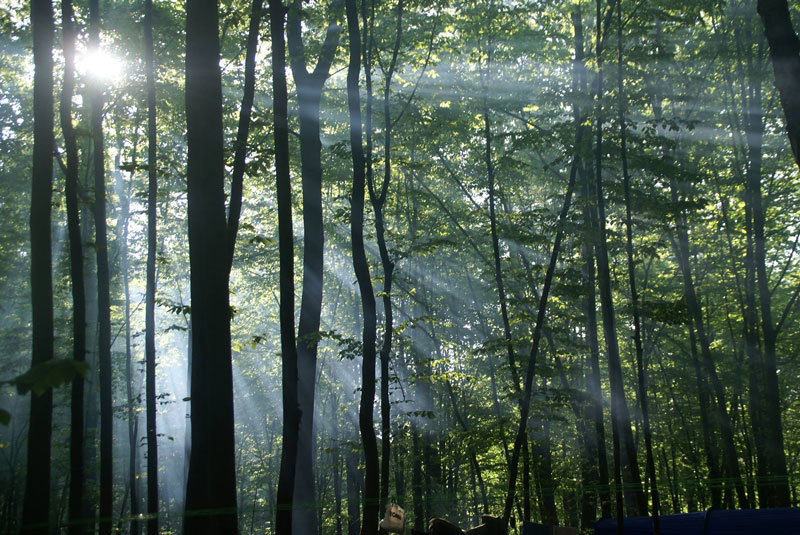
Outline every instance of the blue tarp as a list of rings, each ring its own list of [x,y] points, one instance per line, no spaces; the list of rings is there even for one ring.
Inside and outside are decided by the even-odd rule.
[[[660,517],[661,535],[704,535],[704,527],[707,513],[704,511],[684,514],[664,515]],[[653,535],[652,519],[648,517],[633,517],[624,519],[625,535]],[[595,535],[617,535],[617,524],[616,519],[605,518],[595,524]]]
[[[707,511],[683,514],[665,515],[660,517],[661,535],[756,535],[760,534],[779,535],[800,535],[800,508],[780,508],[778,509],[729,510],[712,509]],[[652,519],[648,517],[631,517],[624,520],[625,535],[652,535]],[[617,524],[615,519],[605,518],[595,524],[595,535],[616,535]]]

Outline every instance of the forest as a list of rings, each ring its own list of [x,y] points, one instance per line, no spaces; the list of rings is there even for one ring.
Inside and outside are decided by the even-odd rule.
[[[592,532],[599,518],[650,517],[656,535],[663,515],[709,510],[800,507],[800,42],[791,21],[800,22],[800,1],[779,0],[1,0],[0,19],[0,534],[373,535],[391,503],[405,510],[405,531],[427,532],[431,517],[467,528],[496,517],[496,533],[520,534],[525,521]]]

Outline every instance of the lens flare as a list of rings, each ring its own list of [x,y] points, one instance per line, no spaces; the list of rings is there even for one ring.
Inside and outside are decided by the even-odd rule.
[[[117,57],[105,50],[101,49],[95,49],[85,51],[76,58],[76,68],[79,73],[94,80],[105,82],[111,84],[117,81],[121,77],[124,72],[124,67],[122,61]]]

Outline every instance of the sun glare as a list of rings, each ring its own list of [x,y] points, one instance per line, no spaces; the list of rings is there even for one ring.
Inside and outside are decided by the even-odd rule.
[[[93,79],[109,83],[113,83],[119,79],[124,70],[121,60],[112,54],[105,50],[86,50],[76,58],[76,68],[78,72]]]

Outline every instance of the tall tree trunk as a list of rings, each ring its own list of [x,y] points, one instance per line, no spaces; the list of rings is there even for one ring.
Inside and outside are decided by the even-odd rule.
[[[513,388],[517,395],[521,394],[520,385],[511,330],[500,257],[499,235],[497,226],[496,205],[496,181],[494,165],[492,154],[492,135],[488,101],[488,89],[487,85],[493,54],[491,39],[489,37],[486,66],[486,71],[481,70],[482,100],[482,117],[484,125],[484,162],[486,169],[488,188],[489,212],[493,257],[494,276],[501,312],[504,340],[512,376]]]
[[[625,398],[610,277],[610,269],[607,246],[606,216],[602,174],[603,111],[603,64],[602,57],[606,31],[603,24],[602,1],[597,0],[596,6],[597,34],[597,57],[598,69],[596,85],[597,106],[595,160],[596,211],[599,234],[595,247],[604,335],[608,362],[611,400],[612,430],[618,435],[614,438],[615,474],[615,481],[617,488],[617,513],[619,529],[622,525],[621,519],[624,515],[622,508],[622,454],[619,441],[624,441],[625,461],[625,473],[630,479],[637,515],[646,515],[647,509],[646,499],[641,486],[641,479],[631,427],[631,418]]]
[[[405,450],[403,455],[401,455],[402,448],[393,448],[394,461],[393,459],[394,468],[395,494],[398,503],[405,503],[404,500],[406,493],[405,461],[408,450]],[[398,445],[403,438],[402,437],[405,427],[398,429],[397,433],[393,434]]]
[[[72,101],[74,90],[76,32],[74,26],[72,0],[62,0],[62,44],[64,59],[64,75],[59,109],[66,154],[65,189],[70,256],[70,278],[72,289],[73,317],[73,359],[78,362],[86,362],[86,300],[84,278],[82,237],[80,228],[79,189],[79,160],[77,140],[72,120]],[[86,514],[84,506],[84,377],[79,375],[72,381],[70,420],[70,470],[69,535],[80,535],[86,532],[85,526],[81,521]]]
[[[242,206],[243,185],[248,147],[248,140],[255,89],[255,73],[259,31],[263,8],[263,0],[253,0],[247,38],[245,57],[244,87],[239,116],[232,168],[230,204],[228,214],[228,222],[229,272],[232,265]]]
[[[587,375],[587,390],[589,394],[589,400],[586,406],[586,419],[594,424],[594,440],[596,453],[598,482],[597,492],[600,501],[602,517],[611,517],[611,510],[608,463],[607,458],[599,357],[599,346],[597,334],[597,319],[595,295],[595,269],[594,248],[596,221],[591,207],[593,175],[590,164],[591,140],[590,136],[586,136],[583,145],[576,147],[576,152],[579,156],[579,170],[581,182],[578,193],[583,199],[583,242],[581,246],[582,278],[585,295],[583,303],[583,316],[585,324],[585,339],[589,349],[590,371]],[[575,87],[588,109],[588,84],[584,46],[585,42],[581,10],[577,7],[571,15],[575,34]],[[589,511],[586,500],[584,500],[584,512],[591,515],[591,519],[584,517],[583,522],[593,522],[597,511]],[[584,111],[576,104],[575,121],[579,121]]]
[[[365,35],[363,56],[367,89],[367,111],[366,122],[367,138],[366,171],[367,187],[375,218],[375,230],[384,278],[383,282],[382,297],[384,313],[384,335],[380,351],[381,377],[381,421],[382,439],[381,443],[380,512],[384,509],[388,501],[389,487],[391,430],[389,384],[389,361],[391,354],[393,331],[393,314],[391,298],[394,264],[389,254],[385,236],[385,216],[384,209],[391,180],[391,146],[393,126],[390,109],[391,84],[397,61],[402,35],[402,20],[404,0],[398,0],[397,9],[396,37],[389,66],[384,75],[383,100],[384,124],[384,172],[383,181],[379,189],[375,186],[372,163],[372,89],[371,72],[373,47],[371,46],[374,21],[374,0],[372,0],[372,13],[369,30],[367,26],[366,7],[366,0],[364,0],[362,8],[365,27]]]
[[[283,415],[282,449],[277,494],[276,531],[277,535],[292,535],[292,511],[296,471],[299,422],[298,375],[298,359],[295,335],[294,272],[294,246],[289,158],[288,97],[286,78],[286,54],[284,36],[285,9],[281,0],[269,0],[271,45],[272,53],[274,134],[276,185],[279,223],[280,299],[280,322],[282,365]]]
[[[605,35],[601,13],[601,0],[596,0],[596,39],[597,67],[596,88],[597,110],[596,127],[595,170],[594,215],[598,232],[598,237],[594,247],[597,266],[604,335],[605,340],[610,380],[611,410],[616,515],[618,535],[624,534],[624,515],[621,436],[623,429],[622,419],[627,422],[627,429],[630,433],[630,418],[623,418],[621,414],[622,408],[627,411],[622,380],[613,311],[613,299],[611,295],[605,226],[604,196],[602,189],[602,162],[603,90],[602,86],[603,62],[602,52]]]
[[[508,487],[504,507],[503,520],[506,530],[514,502],[516,491],[519,461],[522,445],[527,433],[527,423],[530,410],[530,400],[532,392],[536,360],[538,354],[546,313],[547,302],[564,234],[564,225],[570,207],[576,180],[578,161],[576,156],[572,163],[569,178],[564,197],[564,202],[558,218],[556,234],[552,249],[538,308],[532,343],[520,407],[520,421],[509,466]],[[576,123],[576,149],[582,144],[583,135],[582,120]]]
[[[153,33],[153,0],[145,0],[144,32],[147,103],[148,109],[148,180],[147,225],[146,293],[145,314],[145,377],[147,464],[147,533],[151,535],[158,533],[158,513],[159,509],[158,486],[158,462],[156,416],[156,368],[155,323],[156,263],[157,231],[157,174],[158,164],[157,149],[155,71]]]
[[[360,520],[360,482],[361,474],[358,467],[359,463],[359,453],[350,445],[346,454],[345,459],[347,503],[348,517],[348,535],[359,535],[361,523]]]
[[[727,476],[732,479],[736,491],[739,508],[747,508],[747,500],[740,474],[738,463],[738,457],[734,443],[732,427],[727,408],[726,398],[721,380],[717,374],[710,348],[710,340],[706,333],[705,326],[699,301],[695,288],[689,260],[689,238],[684,217],[682,213],[678,219],[678,243],[674,246],[683,277],[684,293],[684,299],[699,342],[704,370],[711,383],[712,391],[716,400],[715,415],[721,432],[724,470]],[[671,197],[673,205],[678,205],[678,183],[672,178],[670,182]]]
[[[361,39],[356,0],[345,0],[349,39],[349,64],[347,78],[347,87],[350,130],[350,141],[353,164],[353,191],[351,199],[351,232],[353,264],[359,288],[363,317],[362,348],[363,352],[362,367],[361,399],[359,413],[359,427],[365,455],[365,483],[363,501],[363,516],[361,530],[364,534],[372,533],[379,522],[379,501],[380,497],[378,451],[373,419],[373,412],[375,393],[376,333],[377,326],[376,306],[364,244],[363,228],[365,189],[365,161],[362,140],[362,120],[360,107],[359,82],[361,59]]]
[[[727,477],[731,479],[736,491],[738,507],[744,509],[749,507],[741,478],[731,422],[727,407],[726,397],[723,385],[717,373],[710,347],[710,340],[706,332],[700,301],[695,288],[689,257],[690,253],[689,238],[685,216],[682,212],[678,214],[676,231],[678,239],[673,245],[683,278],[683,293],[690,319],[693,323],[700,349],[704,371],[711,384],[711,390],[716,401],[714,415],[720,430],[722,442],[723,468]],[[677,182],[674,177],[670,179],[670,193],[673,206],[678,206],[679,199]],[[660,117],[660,109],[658,109],[655,116]]]
[[[530,482],[531,461],[530,457],[528,436],[523,442],[523,449],[522,453],[523,457],[523,475],[522,479],[523,493],[523,520],[528,522],[531,521],[531,505]]]
[[[584,242],[581,248],[582,268],[582,278],[586,294],[583,304],[586,342],[589,348],[590,371],[587,378],[587,382],[590,399],[587,409],[587,418],[594,423],[594,434],[597,450],[597,460],[600,487],[598,491],[602,516],[611,517],[611,503],[604,417],[603,412],[603,398],[601,380],[600,358],[596,301],[595,250],[595,235],[597,227],[596,218],[591,206],[592,202],[591,182],[593,181],[593,172],[589,169],[584,169],[582,196],[586,200],[583,211],[584,229]]]
[[[721,504],[721,488],[723,472],[729,478],[733,480],[736,487],[740,508],[747,508],[747,500],[739,474],[738,462],[733,441],[733,436],[722,384],[718,377],[710,350],[710,341],[706,335],[700,304],[694,285],[689,256],[690,248],[685,214],[680,211],[677,215],[677,241],[673,240],[672,245],[683,279],[683,294],[687,308],[692,352],[696,350],[695,339],[699,344],[702,361],[695,364],[699,400],[702,420],[704,407],[708,407],[708,423],[703,425],[704,442],[711,485],[712,505]],[[654,117],[658,124],[663,121],[662,98],[659,90],[655,90],[652,104]],[[715,445],[712,441],[711,424],[720,430],[722,457],[720,463],[721,469],[717,468]],[[677,206],[679,199],[679,183],[671,176],[670,181],[670,196],[673,206]],[[660,22],[656,20],[656,48],[658,54],[662,54]],[[665,159],[670,158],[666,145],[662,143],[662,152]],[[661,137],[664,136],[663,128],[659,128]],[[704,403],[704,398],[708,399],[708,403]],[[716,402],[711,406],[712,400]]]
[[[130,190],[124,183],[121,172],[115,170],[116,186],[121,207],[121,216],[118,220],[118,236],[121,243],[121,266],[124,298],[125,370],[126,383],[128,442],[129,448],[128,481],[130,504],[130,533],[136,535],[141,534],[141,526],[138,519],[139,515],[139,501],[137,475],[138,471],[138,418],[134,409],[135,401],[134,395],[131,338],[131,322],[128,241],[129,235],[130,203]],[[122,150],[122,139],[118,134],[117,143],[117,153],[115,159],[115,169],[120,169],[120,157]],[[134,137],[132,163],[134,170],[136,165],[136,154],[138,142],[138,130]],[[123,515],[120,514],[120,529]],[[130,178],[133,179],[133,170]]]
[[[653,452],[644,364],[640,314],[633,249],[633,229],[631,207],[631,188],[627,157],[627,126],[625,120],[625,98],[623,82],[624,78],[622,56],[622,19],[621,0],[616,0],[617,16],[617,30],[618,74],[617,78],[618,106],[618,119],[620,132],[625,211],[626,249],[628,272],[634,327],[633,339],[635,348],[638,383],[638,394],[642,415],[646,454],[646,467],[649,478],[652,502],[653,535],[660,535],[660,525],[659,512],[660,504]]]
[[[316,516],[309,513],[315,500],[314,478],[313,425],[317,350],[322,300],[323,256],[324,245],[321,190],[322,178],[320,130],[320,102],[323,86],[328,76],[341,29],[335,22],[341,12],[342,0],[336,0],[331,6],[331,23],[326,33],[317,64],[312,72],[307,71],[301,23],[301,2],[294,0],[289,7],[286,29],[290,62],[298,96],[299,113],[301,170],[303,197],[303,278],[300,314],[297,333],[298,373],[299,426],[293,523],[295,533],[317,533]]]
[[[758,0],[757,11],[761,18],[765,28],[765,32],[770,49],[775,79],[775,85],[778,89],[786,121],[787,133],[796,163],[800,167],[800,94],[796,91],[800,82],[800,40],[793,28],[787,0]]]
[[[577,435],[583,455],[581,461],[581,476],[582,480],[580,524],[583,529],[588,529],[595,523],[597,512],[597,497],[596,493],[599,480],[599,475],[597,467],[597,444],[590,430],[590,424],[591,419],[586,417],[585,404],[583,399],[576,396],[571,396],[570,403],[575,418]],[[546,335],[561,381],[562,388],[567,391],[575,388],[568,381],[562,360],[555,353],[555,346],[549,331]]]
[[[749,91],[744,90],[746,139],[750,163],[746,174],[745,201],[752,219],[753,249],[763,343],[759,374],[761,384],[763,421],[759,422],[765,433],[764,442],[768,480],[759,485],[759,498],[764,494],[769,497],[768,503],[760,506],[777,507],[789,507],[790,501],[783,436],[779,383],[777,373],[776,343],[778,332],[772,319],[772,293],[770,288],[766,263],[765,209],[762,196],[762,149],[764,130],[761,83],[756,74],[759,69],[749,53],[747,60],[747,79],[750,83]]]
[[[553,477],[551,435],[551,422],[545,418],[542,422],[542,432],[538,447],[539,456],[538,469],[539,482],[541,486],[543,522],[554,526],[558,524],[558,516],[555,499],[556,483]]]
[[[94,212],[95,226],[95,244],[97,259],[98,323],[98,359],[100,374],[100,473],[99,530],[100,535],[110,535],[112,527],[113,503],[113,418],[110,303],[110,281],[106,213],[105,164],[104,138],[102,129],[103,113],[103,89],[98,80],[89,86],[89,97],[91,109],[91,126],[93,145],[93,170],[95,194]],[[92,49],[99,50],[100,14],[99,0],[89,0],[89,42]]]
[[[185,507],[184,534],[233,533],[237,532],[232,364],[231,355],[228,256],[220,251],[229,251],[224,202],[224,166],[221,81],[219,63],[218,5],[216,1],[186,0],[186,106],[188,159],[188,221],[191,271],[192,355],[191,387],[192,441]]]
[[[332,418],[332,446],[331,451],[332,463],[332,478],[334,490],[335,510],[335,531],[336,535],[343,535],[342,512],[342,491],[341,487],[342,471],[341,467],[342,453],[342,442],[339,437],[339,418],[337,417],[339,402],[338,397],[333,397],[332,404],[334,408]]]
[[[482,511],[485,515],[489,513],[486,487],[482,473],[475,452],[474,447],[470,444],[467,449],[474,476],[476,477],[481,496]],[[458,408],[455,393],[451,382],[447,379],[445,383],[452,406],[455,418],[457,422],[465,433],[471,433]],[[527,472],[528,468],[526,463],[524,470]],[[398,497],[403,496],[398,491]]]
[[[693,324],[689,323],[686,327],[689,331],[691,356],[696,379],[703,437],[703,442],[707,463],[709,485],[711,489],[711,497],[712,507],[722,508],[721,488],[723,482],[719,467],[719,463],[717,455],[717,445],[713,439],[713,433],[714,427],[709,414],[709,395],[706,375],[703,372],[697,354],[697,346],[696,335]]]
[[[53,303],[51,233],[51,209],[54,139],[53,67],[52,50],[55,33],[51,0],[31,0],[31,17],[33,28],[34,76],[34,136],[30,224],[31,254],[32,354],[31,367],[46,363],[53,359]],[[50,464],[52,408],[52,388],[39,395],[32,393],[27,448],[27,466],[22,516],[22,533],[46,535],[49,531],[50,499]]]
[[[748,47],[742,41],[740,28],[735,28],[734,33],[738,61],[736,72],[739,79],[742,119],[740,123],[731,112],[731,128],[737,130],[743,127],[746,143],[742,142],[741,131],[736,147],[748,158],[744,165],[744,172],[737,173],[744,187],[744,262],[745,274],[742,282],[737,276],[745,352],[748,358],[748,391],[750,412],[756,417],[751,419],[753,433],[755,438],[758,503],[760,507],[772,507],[772,486],[768,478],[769,471],[765,404],[764,406],[764,360],[759,327],[757,297],[757,274],[755,248],[753,192],[750,185],[755,181],[760,182],[762,155],[763,123],[761,118],[760,87],[757,102],[753,90],[753,80],[751,32],[747,31]],[[735,100],[733,82],[728,76],[728,87],[731,99]],[[728,224],[727,208],[723,202],[723,216]],[[733,240],[729,237],[729,249],[733,247]],[[744,68],[746,60],[748,65],[747,73]],[[746,59],[742,55],[746,48]],[[732,411],[737,409],[733,404]]]
[[[425,519],[422,496],[423,492],[422,471],[421,461],[422,453],[420,445],[419,434],[417,430],[416,425],[412,419],[411,427],[412,445],[412,502],[414,522],[414,529],[424,533],[426,524]]]
[[[97,364],[97,318],[98,314],[97,299],[96,255],[85,254],[83,258],[84,281],[86,301],[86,321],[87,359],[89,366],[88,376],[93,380],[85,382],[84,414],[85,422],[84,451],[84,509],[86,521],[86,532],[95,533],[97,506],[97,484],[98,480],[97,457],[98,419],[99,421],[97,379],[98,375]],[[84,251],[88,250],[94,233],[93,220],[91,215],[92,209],[88,202],[89,180],[91,165],[86,161],[86,174],[80,191],[81,197],[86,201],[81,213],[81,237]],[[91,158],[90,140],[84,152],[88,155],[87,161]]]

